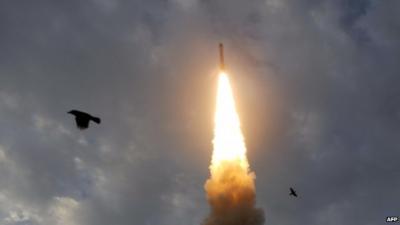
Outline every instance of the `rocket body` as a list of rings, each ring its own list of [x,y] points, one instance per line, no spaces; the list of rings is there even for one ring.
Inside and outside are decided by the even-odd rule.
[[[220,65],[220,70],[223,71],[225,70],[224,59],[224,52],[223,45],[221,42],[219,45],[219,51],[220,63],[219,67]]]

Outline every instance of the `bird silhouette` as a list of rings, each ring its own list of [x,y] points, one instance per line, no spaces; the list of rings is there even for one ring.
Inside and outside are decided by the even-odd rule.
[[[290,188],[290,194],[289,195],[291,196],[298,197],[297,193],[296,192],[293,188]]]
[[[75,117],[76,124],[79,129],[84,130],[82,129],[87,129],[89,126],[89,122],[92,121],[100,125],[101,119],[97,117],[95,117],[85,112],[80,111],[76,110],[72,110],[67,113],[74,115]]]

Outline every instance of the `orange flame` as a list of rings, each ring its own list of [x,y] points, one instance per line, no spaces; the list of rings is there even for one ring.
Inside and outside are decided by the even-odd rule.
[[[254,185],[255,174],[249,171],[249,164],[246,155],[246,148],[243,135],[241,130],[239,117],[236,108],[231,86],[227,74],[220,72],[219,79],[215,114],[214,123],[215,123],[213,145],[214,148],[210,168],[211,178],[207,180],[205,187],[208,201],[211,207],[211,212],[204,222],[204,225],[260,225],[264,223],[264,215],[262,210],[255,208],[255,183]]]
[[[216,111],[214,121],[215,124],[213,145],[214,149],[212,159],[211,172],[216,171],[223,161],[237,161],[244,170],[247,170],[249,165],[246,156],[246,148],[243,135],[241,130],[239,117],[236,111],[236,108],[232,90],[227,74],[221,72],[219,76],[219,82],[217,96]]]

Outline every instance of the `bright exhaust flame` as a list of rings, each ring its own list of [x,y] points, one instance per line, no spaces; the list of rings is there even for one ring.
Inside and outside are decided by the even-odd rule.
[[[236,110],[232,89],[227,74],[220,72],[219,79],[216,104],[214,136],[213,145],[214,148],[210,168],[211,176],[207,181],[205,185],[208,201],[211,207],[211,212],[204,222],[204,225],[259,225],[264,223],[264,215],[262,210],[255,208],[255,186],[254,181],[255,177],[254,173],[250,172],[248,161],[246,155],[246,148],[243,135],[240,126],[240,120]]]
[[[246,155],[246,149],[242,132],[240,126],[240,121],[237,113],[233,96],[232,89],[230,85],[228,76],[222,72],[219,76],[219,83],[218,87],[215,120],[214,137],[213,144],[214,148],[213,152],[211,170],[218,170],[220,163],[226,160],[231,161],[237,161],[243,169],[247,170],[248,166]]]

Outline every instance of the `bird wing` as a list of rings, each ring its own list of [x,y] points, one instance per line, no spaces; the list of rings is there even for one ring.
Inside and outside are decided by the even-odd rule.
[[[297,195],[296,191],[292,188],[290,188],[290,195],[297,197]]]
[[[89,119],[85,117],[80,116],[76,116],[75,118],[76,122],[78,128],[83,129],[84,129],[88,128],[89,124]]]

